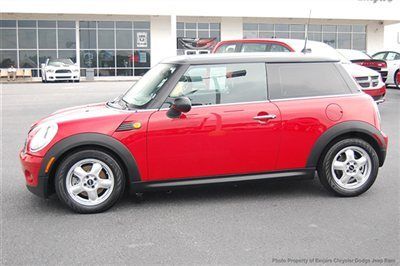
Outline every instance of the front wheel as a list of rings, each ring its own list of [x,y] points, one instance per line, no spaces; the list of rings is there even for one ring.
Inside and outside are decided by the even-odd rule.
[[[69,156],[61,162],[56,172],[55,183],[56,192],[61,201],[71,209],[76,212],[81,213],[95,213],[104,211],[113,206],[122,195],[124,190],[125,178],[122,170],[116,159],[104,152],[96,150],[83,150],[75,153]]]
[[[370,144],[363,140],[356,138],[352,138],[350,139],[345,139],[337,142],[325,153],[318,166],[318,172],[319,178],[323,186],[329,191],[339,196],[344,196],[348,197],[353,196],[357,196],[368,190],[372,185],[377,177],[379,165],[379,160],[376,152]]]

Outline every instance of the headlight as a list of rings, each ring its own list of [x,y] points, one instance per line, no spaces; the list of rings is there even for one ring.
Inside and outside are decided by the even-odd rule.
[[[78,71],[79,73],[79,69],[73,69],[73,72],[77,73]]]
[[[55,136],[58,130],[58,127],[56,123],[47,123],[40,125],[33,129],[33,133],[34,135],[31,140],[29,144],[29,150],[32,152],[36,152],[41,150],[42,149],[51,142],[51,141]]]
[[[56,71],[53,69],[47,69],[46,72],[50,73],[54,73]]]

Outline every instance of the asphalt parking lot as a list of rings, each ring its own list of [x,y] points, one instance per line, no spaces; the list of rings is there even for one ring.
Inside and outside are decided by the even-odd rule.
[[[0,84],[2,97],[1,154],[1,223],[2,263],[6,265],[35,264],[185,264],[225,264],[229,265],[258,264],[296,264],[301,261],[291,262],[287,259],[320,259],[328,264],[335,259],[360,259],[354,264],[362,264],[361,260],[386,259],[386,265],[397,265],[400,260],[400,181],[400,154],[399,150],[400,130],[400,90],[388,89],[387,102],[380,105],[384,130],[391,140],[385,165],[380,170],[377,181],[367,193],[355,198],[337,198],[327,193],[317,180],[269,182],[255,185],[223,186],[174,191],[170,193],[160,192],[147,193],[140,204],[134,197],[126,197],[106,213],[91,215],[81,215],[72,213],[55,198],[45,200],[37,197],[26,190],[24,179],[18,159],[18,153],[24,142],[29,126],[36,120],[61,108],[112,99],[130,87],[131,82],[95,82],[91,83],[23,84]]]

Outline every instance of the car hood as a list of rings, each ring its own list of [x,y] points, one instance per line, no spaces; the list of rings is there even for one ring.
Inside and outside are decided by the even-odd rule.
[[[376,71],[366,67],[361,66],[357,64],[351,63],[343,63],[343,67],[350,73],[352,77],[358,77],[375,76],[380,75],[379,72]]]
[[[72,122],[87,120],[93,120],[110,118],[115,117],[122,117],[116,120],[122,120],[130,114],[128,113],[114,108],[108,107],[106,103],[102,102],[103,103],[98,103],[67,108],[59,110],[46,117],[38,122],[39,123],[53,122],[58,123]]]

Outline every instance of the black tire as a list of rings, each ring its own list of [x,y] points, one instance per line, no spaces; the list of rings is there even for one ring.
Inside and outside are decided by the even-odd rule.
[[[397,75],[398,75],[400,70],[397,70],[394,75],[394,83],[397,89],[400,89],[400,83],[398,79],[397,80]]]
[[[325,188],[332,193],[338,196],[346,197],[350,197],[357,196],[367,191],[372,185],[376,179],[378,173],[379,165],[379,159],[376,152],[372,146],[367,142],[361,139],[355,138],[341,140],[331,146],[323,156],[320,160],[319,164],[317,168],[320,181]],[[360,187],[351,189],[347,189],[340,186],[335,180],[332,174],[331,167],[336,155],[345,148],[351,146],[359,147],[362,149],[368,154],[371,160],[371,170],[369,176],[365,178],[368,179]]]
[[[83,150],[72,154],[65,158],[60,164],[57,169],[55,177],[55,190],[61,202],[75,212],[80,213],[97,213],[105,211],[114,205],[123,195],[125,186],[125,177],[121,167],[117,161],[110,155],[102,151],[96,150]],[[95,159],[102,162],[109,167],[114,177],[114,186],[108,198],[104,201],[96,205],[88,206],[80,203],[73,198],[68,192],[66,182],[68,173],[75,164],[80,161],[88,158]]]

